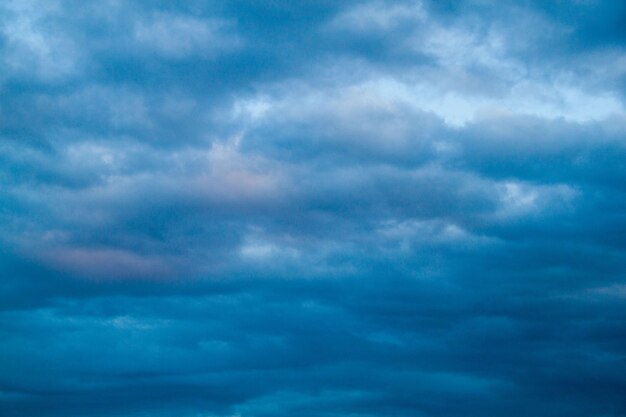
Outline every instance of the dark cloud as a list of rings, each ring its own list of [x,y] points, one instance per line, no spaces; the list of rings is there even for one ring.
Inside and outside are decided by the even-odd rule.
[[[626,412],[626,321],[625,120],[624,6],[609,1],[509,2],[335,1],[193,1],[185,2],[62,2],[10,1],[0,7],[0,415],[12,417],[105,416],[263,417],[268,416],[623,416]]]

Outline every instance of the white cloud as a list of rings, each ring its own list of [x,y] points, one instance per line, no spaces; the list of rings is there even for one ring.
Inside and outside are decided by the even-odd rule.
[[[529,215],[545,210],[563,209],[567,209],[575,198],[580,195],[573,187],[564,184],[550,185],[536,185],[529,183],[518,181],[504,181],[496,184],[496,191],[499,197],[500,206],[498,212],[494,215],[504,218]]]
[[[616,114],[624,114],[625,110],[620,97],[601,88],[595,88],[568,67],[540,68],[523,60],[518,52],[536,49],[537,44],[566,36],[572,29],[561,24],[547,20],[539,14],[512,7],[508,12],[517,19],[506,25],[500,22],[481,23],[470,17],[458,18],[451,23],[443,23],[431,17],[421,3],[405,3],[390,5],[383,2],[369,2],[360,4],[340,13],[331,20],[330,28],[367,32],[389,32],[405,21],[412,22],[402,33],[393,34],[396,39],[391,47],[401,51],[427,55],[434,60],[434,67],[405,71],[401,74],[380,73],[374,68],[368,76],[352,80],[353,85],[358,84],[361,91],[385,100],[407,103],[418,109],[435,113],[451,126],[460,127],[484,114],[502,113],[532,115],[550,119],[560,118],[574,122],[585,122],[605,119]],[[595,74],[596,83],[601,83],[603,73],[613,78],[624,72],[623,57],[605,53],[615,59],[602,59],[584,58],[580,65],[588,73]],[[352,68],[361,63],[343,64],[345,73],[363,74],[362,68]]]
[[[232,49],[241,45],[241,39],[232,32],[232,23],[215,19],[199,19],[189,16],[158,13],[151,18],[137,21],[134,27],[134,39],[139,46],[153,51],[165,57],[172,58],[181,58],[192,55],[207,56],[212,56],[220,52]]]
[[[0,32],[6,44],[4,48],[1,60],[5,69],[14,76],[30,76],[48,81],[60,80],[78,73],[81,52],[75,42],[63,32],[62,28],[56,27],[49,22],[55,13],[56,2],[35,2],[27,1],[10,1],[0,7],[0,12],[4,12],[5,16],[0,20]]]
[[[329,24],[328,28],[332,30],[344,30],[358,32],[384,32],[392,29],[404,22],[416,23],[424,21],[427,15],[422,3],[419,1],[414,1],[406,3],[389,4],[383,1],[376,1],[372,2],[365,2],[357,5],[342,12],[333,18]]]

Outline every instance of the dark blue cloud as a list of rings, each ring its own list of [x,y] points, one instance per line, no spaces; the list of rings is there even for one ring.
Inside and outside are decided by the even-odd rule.
[[[64,2],[8,1],[0,7],[0,415],[13,417],[104,416],[262,417],[269,416],[622,416],[626,414],[626,280],[626,187],[626,148],[624,6],[608,1],[512,2],[369,1]]]

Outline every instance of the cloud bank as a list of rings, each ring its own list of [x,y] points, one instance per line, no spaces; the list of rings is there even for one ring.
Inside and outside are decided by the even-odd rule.
[[[626,85],[626,7],[611,1],[514,2],[348,1],[43,2],[15,0],[0,5],[0,414],[7,417],[140,416],[223,417],[542,416],[601,417],[626,415]]]

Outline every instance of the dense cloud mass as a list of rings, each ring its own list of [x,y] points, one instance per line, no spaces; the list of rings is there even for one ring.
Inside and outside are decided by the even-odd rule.
[[[0,3],[0,415],[7,417],[277,417],[486,417],[624,417],[626,408],[626,2],[605,0],[523,1],[317,0],[63,1],[7,0]]]

